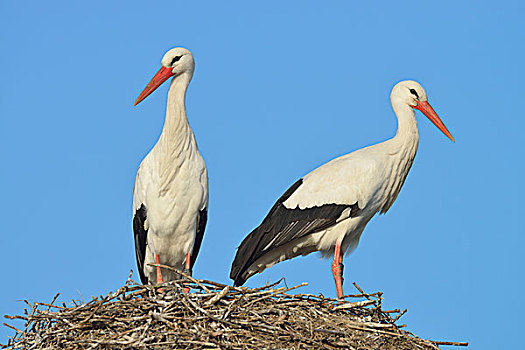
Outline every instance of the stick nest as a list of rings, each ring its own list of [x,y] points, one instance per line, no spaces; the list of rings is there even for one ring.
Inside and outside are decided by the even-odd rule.
[[[307,284],[287,288],[282,281],[260,288],[233,287],[210,281],[190,279],[169,282],[159,286],[140,285],[131,280],[131,274],[124,286],[105,296],[95,297],[87,303],[75,301],[61,306],[53,305],[59,294],[49,303],[30,303],[25,301],[29,307],[22,316],[4,316],[10,319],[23,319],[26,327],[22,330],[6,324],[17,332],[2,348],[13,349],[217,349],[417,349],[437,349],[436,343],[421,339],[404,330],[395,323],[403,313],[398,310],[385,311],[381,309],[382,293],[367,294],[354,284],[361,294],[347,296],[343,302],[310,294],[291,294],[287,292]],[[191,292],[187,294],[183,292],[183,287],[191,287]]]

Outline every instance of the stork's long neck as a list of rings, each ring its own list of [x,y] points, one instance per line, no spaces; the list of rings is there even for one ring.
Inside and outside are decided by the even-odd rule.
[[[400,149],[404,149],[408,154],[412,154],[412,158],[414,157],[418,147],[419,136],[414,109],[402,101],[392,100],[392,106],[398,120],[398,127],[396,135],[392,140]]]
[[[189,156],[187,151],[196,146],[194,135],[187,118],[185,104],[185,97],[187,88],[191,79],[191,73],[186,72],[173,78],[170,85],[168,96],[166,115],[164,126],[158,144],[164,155],[170,158],[173,157]]]
[[[382,213],[386,212],[394,202],[398,195],[411,167],[417,151],[418,146],[419,136],[414,109],[402,101],[392,99],[392,106],[397,117],[398,121],[398,128],[395,137],[386,142],[388,154],[391,166],[391,172],[388,183],[385,183],[385,194],[384,203],[381,209]]]

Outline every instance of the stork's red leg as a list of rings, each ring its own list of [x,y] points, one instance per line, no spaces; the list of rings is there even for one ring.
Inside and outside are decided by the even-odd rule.
[[[185,266],[185,270],[189,272],[190,270],[191,272],[190,268],[191,264],[190,265],[191,260],[190,253],[187,253],[186,257]],[[188,294],[190,289],[191,288],[185,287],[184,290],[185,293]]]
[[[161,272],[161,270],[160,266],[158,266],[156,267],[157,271],[157,284],[161,284],[164,283]],[[158,265],[160,265],[160,261],[159,256],[158,254],[155,254],[155,258],[157,266]],[[158,290],[162,293],[163,292],[162,288],[161,288]]]
[[[342,286],[343,280],[343,263],[342,265],[343,256],[341,252],[341,242],[337,240],[334,251],[334,256],[332,266],[332,270],[336,286],[337,296],[339,299],[344,295]]]

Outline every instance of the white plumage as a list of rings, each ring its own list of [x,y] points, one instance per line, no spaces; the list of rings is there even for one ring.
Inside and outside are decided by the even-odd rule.
[[[148,265],[158,262],[190,273],[198,253],[207,219],[208,193],[208,179],[206,166],[197,146],[194,134],[187,120],[185,105],[185,93],[193,75],[194,61],[191,52],[183,48],[174,48],[166,53],[162,60],[162,67],[138,98],[136,104],[140,102],[171,76],[173,76],[169,90],[165,123],[159,140],[139,166],[133,193],[134,229],[137,262],[142,283],[163,282],[160,270]],[[178,274],[163,269],[162,274],[167,281],[179,278]]]
[[[395,200],[405,180],[416,154],[419,137],[414,109],[419,109],[442,131],[453,141],[453,138],[429,104],[424,90],[416,81],[403,81],[394,86],[391,95],[392,106],[398,118],[398,129],[395,137],[384,142],[339,157],[317,168],[298,181],[278,200],[262,223],[244,239],[237,252],[230,275],[237,285],[241,285],[251,276],[278,262],[319,250],[325,255],[335,255],[332,267],[336,284],[338,297],[342,297],[342,258],[344,253],[350,252],[357,247],[361,235],[366,225],[377,212],[386,213]]]

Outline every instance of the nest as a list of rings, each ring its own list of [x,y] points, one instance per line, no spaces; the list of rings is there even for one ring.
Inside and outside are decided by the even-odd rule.
[[[131,280],[131,274],[126,283],[114,293],[97,297],[86,303],[74,301],[69,305],[53,305],[58,295],[49,303],[26,303],[29,307],[21,316],[4,316],[9,319],[23,319],[26,327],[22,330],[3,323],[17,332],[2,348],[15,349],[222,349],[438,349],[437,345],[468,345],[464,343],[436,342],[421,339],[402,329],[396,322],[405,311],[395,310],[385,311],[381,309],[382,293],[366,294],[354,283],[360,294],[346,296],[344,302],[317,295],[288,293],[306,284],[288,288],[282,280],[276,283],[259,288],[233,287],[211,281],[194,279],[188,276],[183,280],[169,282],[158,286],[140,285]],[[184,288],[190,287],[192,292],[184,294]]]

